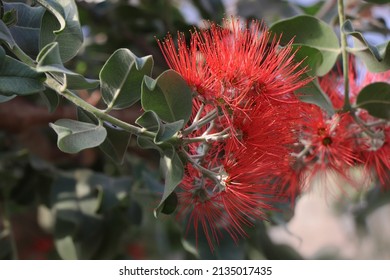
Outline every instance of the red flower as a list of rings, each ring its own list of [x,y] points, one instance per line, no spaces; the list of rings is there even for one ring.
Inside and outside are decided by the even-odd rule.
[[[266,210],[272,209],[271,203],[280,198],[275,185],[275,174],[280,174],[290,169],[289,163],[284,160],[290,154],[297,139],[296,127],[301,117],[299,110],[299,102],[292,93],[312,79],[303,77],[306,70],[293,60],[292,41],[283,48],[278,47],[280,38],[271,35],[263,24],[256,21],[246,24],[235,18],[224,20],[222,27],[210,22],[210,29],[193,30],[188,47],[183,34],[178,34],[177,49],[171,36],[158,43],[170,67],[179,72],[195,92],[194,105],[195,110],[191,118],[192,124],[188,124],[182,134],[187,145],[182,151],[188,159],[185,170],[185,177],[180,185],[178,217],[188,219],[187,231],[192,227],[197,238],[201,229],[212,251],[225,230],[235,242],[241,236],[246,236],[245,227],[252,225],[255,219],[264,219]],[[210,118],[206,125],[202,120]]]
[[[219,26],[211,22],[209,29],[194,30],[191,35],[189,48],[185,42],[184,35],[179,33],[176,48],[170,35],[163,42],[158,41],[160,47],[169,66],[181,74],[190,86],[196,90],[202,101],[210,102],[219,107],[223,111],[228,123],[231,124],[231,113],[234,111],[248,109],[259,95],[285,102],[291,92],[305,85],[312,78],[304,78],[305,68],[300,69],[301,63],[293,62],[294,54],[291,42],[281,49],[278,46],[280,38],[271,35],[264,25],[257,21],[253,21],[248,25],[244,24],[238,19],[232,17],[231,20],[224,20],[224,26]]]

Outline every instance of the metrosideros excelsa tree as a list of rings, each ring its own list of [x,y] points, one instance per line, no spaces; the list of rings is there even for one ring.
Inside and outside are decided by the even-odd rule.
[[[319,176],[324,180],[335,175],[362,189],[376,183],[383,192],[390,188],[390,64],[389,43],[379,46],[369,45],[361,33],[354,30],[351,21],[346,20],[343,0],[338,1],[339,39],[331,25],[313,16],[302,15],[276,22],[268,28],[262,21],[255,20],[247,21],[231,15],[220,23],[205,21],[202,27],[156,39],[157,43],[170,69],[154,78],[152,74],[154,64],[152,56],[138,57],[128,49],[123,48],[116,51],[107,59],[99,74],[99,79],[88,79],[66,68],[63,64],[75,57],[82,45],[83,38],[75,2],[37,0],[37,6],[2,2],[0,27],[0,102],[6,102],[18,96],[38,94],[47,102],[51,111],[55,110],[59,98],[65,98],[77,107],[79,120],[61,119],[49,124],[57,135],[57,147],[65,153],[77,153],[88,148],[98,147],[113,160],[122,163],[131,137],[136,140],[139,148],[156,150],[160,156],[159,164],[164,183],[161,198],[153,210],[156,217],[161,213],[172,214],[183,224],[183,235],[194,234],[196,247],[200,238],[205,239],[211,251],[215,250],[226,234],[235,242],[247,235],[247,229],[254,226],[258,220],[267,220],[279,202],[293,204],[301,193],[308,190],[311,182]],[[113,116],[111,112],[127,108],[140,102],[142,110],[135,123],[128,123]],[[98,88],[106,108],[97,108],[79,97],[78,90]],[[102,187],[98,209],[104,209],[105,198],[111,194],[117,204],[121,203],[121,193],[111,190],[123,182],[104,178],[112,188]],[[28,30],[24,22],[31,23],[38,32],[33,36],[24,36]],[[358,178],[351,172],[359,167],[364,174]],[[347,45],[347,36],[355,42],[353,46]],[[18,14],[26,17],[22,24]]]

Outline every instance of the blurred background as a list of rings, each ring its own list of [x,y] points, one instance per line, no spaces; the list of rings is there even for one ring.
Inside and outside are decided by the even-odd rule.
[[[138,149],[135,139],[115,144],[126,152],[121,165],[104,155],[98,148],[85,150],[75,155],[64,154],[57,147],[55,134],[47,124],[61,118],[76,118],[76,108],[64,100],[59,99],[57,108],[52,112],[47,108],[45,99],[39,96],[16,98],[0,105],[0,259],[57,259],[61,258],[94,259],[194,259],[198,258],[249,259],[390,259],[390,193],[382,193],[374,186],[362,193],[348,187],[341,194],[339,182],[313,183],[312,189],[297,200],[295,208],[290,205],[278,205],[280,211],[270,214],[269,221],[256,223],[254,227],[247,229],[248,235],[236,244],[226,237],[213,255],[201,239],[196,252],[193,239],[173,215],[154,218],[153,209],[159,201],[163,188],[158,168],[159,156],[152,151]],[[154,77],[168,68],[155,41],[170,33],[175,35],[177,31],[187,32],[195,26],[201,27],[204,19],[220,23],[222,18],[234,14],[246,19],[262,19],[269,25],[281,19],[301,14],[313,15],[331,24],[337,23],[337,8],[334,0],[168,0],[77,0],[85,40],[83,48],[76,58],[67,63],[67,67],[87,77],[96,78],[105,61],[117,48],[128,48],[138,56],[153,55],[155,66]],[[348,0],[346,8],[348,16],[373,45],[390,40],[390,4],[378,6],[361,1]],[[112,113],[126,122],[133,123],[140,113],[140,105]],[[100,91],[80,91],[79,95],[95,106],[100,107]]]

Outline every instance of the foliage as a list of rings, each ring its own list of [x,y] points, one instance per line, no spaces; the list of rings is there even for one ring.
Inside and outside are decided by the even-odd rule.
[[[0,258],[17,258],[17,252],[12,231],[11,215],[31,202],[47,210],[51,223],[47,230],[53,241],[52,258],[75,259],[107,259],[128,257],[121,246],[132,236],[137,236],[145,224],[152,228],[163,225],[161,220],[153,220],[150,214],[178,215],[180,225],[166,223],[169,233],[150,245],[144,235],[143,247],[155,246],[156,257],[168,257],[166,246],[172,243],[186,257],[211,258],[248,258],[242,237],[251,225],[248,244],[269,258],[302,258],[293,249],[274,244],[268,236],[263,219],[275,219],[289,201],[272,204],[283,196],[293,201],[305,190],[302,179],[329,170],[350,180],[349,169],[358,165],[363,167],[365,174],[384,191],[390,187],[390,125],[390,41],[374,46],[365,39],[363,30],[355,31],[356,20],[343,20],[344,10],[339,10],[340,23],[321,20],[313,11],[322,8],[320,3],[311,9],[300,9],[301,14],[273,22],[268,29],[255,20],[243,30],[240,21],[234,17],[222,20],[223,6],[221,1],[211,1],[209,6],[193,0],[202,17],[226,26],[222,27],[210,22],[208,28],[194,30],[189,38],[182,34],[159,41],[162,56],[152,36],[160,38],[167,32],[191,28],[175,5],[165,6],[165,1],[141,1],[137,6],[107,0],[95,5],[62,0],[37,0],[35,5],[0,1],[0,103],[8,103],[25,98],[34,102],[46,104],[52,117],[45,123],[55,131],[58,150],[76,156],[98,146],[106,156],[99,155],[98,167],[87,169],[68,158],[69,166],[35,156],[33,152],[7,143],[7,135],[0,135],[0,145],[1,210],[8,235],[0,238],[0,246],[6,249]],[[112,24],[115,30],[105,33],[111,54],[99,54],[99,44],[86,44],[81,18],[89,18],[89,28],[99,29],[99,24],[93,25],[94,18]],[[357,82],[353,57],[359,58],[369,71],[361,83]],[[62,117],[56,115],[65,101],[76,106],[78,116]],[[31,184],[33,189],[23,189],[32,178],[45,185],[42,189]],[[132,121],[118,117],[119,112],[137,112]],[[100,93],[100,104],[87,101],[94,91]],[[26,203],[17,197],[31,195],[37,200]],[[123,47],[125,38],[135,47],[133,51]],[[343,62],[342,73],[335,71],[339,60]],[[163,55],[171,69],[163,71]],[[173,236],[180,236],[181,244],[170,240]],[[345,44],[347,36],[353,40],[353,46]],[[387,1],[366,1],[381,5]],[[89,73],[97,79],[85,78]],[[137,40],[137,33],[145,35]]]

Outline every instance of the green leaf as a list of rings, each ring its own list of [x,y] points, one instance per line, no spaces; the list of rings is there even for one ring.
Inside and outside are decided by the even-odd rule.
[[[159,131],[161,123],[161,121],[158,117],[156,113],[152,111],[145,111],[135,122],[135,123],[148,130],[148,131],[155,132]]]
[[[76,193],[79,199],[80,207],[84,214],[91,214],[107,212],[117,207],[121,207],[121,202],[129,195],[133,182],[130,177],[124,177],[114,178],[98,173],[93,172],[89,170],[79,170],[74,173],[74,175],[77,181],[76,188]],[[83,206],[80,202],[86,200],[90,200],[91,201]]]
[[[372,116],[376,117],[390,120],[390,84],[383,82],[377,82],[368,85],[361,90],[358,95],[356,103],[356,107],[362,108],[368,111]]]
[[[301,66],[307,66],[308,74],[312,76],[317,76],[322,74],[320,65],[321,66],[323,62],[323,58],[322,53],[318,49],[314,48],[304,45],[294,44],[293,48],[295,52],[294,60],[298,62],[302,62]]]
[[[183,120],[178,120],[178,121],[166,124],[162,123],[159,130],[158,131],[156,136],[154,139],[155,143],[157,143],[159,144],[164,142],[170,139],[182,128],[183,128],[184,122]]]
[[[49,112],[54,112],[58,106],[60,102],[60,98],[56,91],[53,90],[49,88],[47,88],[47,89],[39,93],[41,97],[45,103],[47,107]]]
[[[184,173],[184,169],[183,164],[179,156],[176,152],[172,145],[170,148],[164,150],[164,152],[161,157],[160,164],[161,169],[165,179],[165,185],[163,195],[161,200],[159,204],[154,211],[155,218],[157,217],[164,207],[165,202],[181,181],[183,177]]]
[[[161,155],[163,152],[162,148],[160,148],[151,138],[139,136],[137,138],[137,143],[140,148],[145,149],[151,149],[156,150],[160,152]]]
[[[156,144],[160,144],[172,138],[184,125],[184,121],[182,120],[170,123],[163,123],[155,112],[151,111],[147,111],[136,120],[136,123],[141,126],[152,132],[157,132],[154,141]]]
[[[39,37],[42,17],[45,10],[44,8],[39,6],[35,7],[32,7],[23,3],[4,3],[4,9],[10,11],[12,10],[16,11],[17,20],[16,24],[15,24],[10,27],[10,31],[17,45],[27,54],[34,57],[38,54],[39,50]]]
[[[7,44],[11,49],[15,44],[15,42],[9,29],[4,22],[0,20],[0,41],[7,43]]]
[[[332,104],[331,101],[328,96],[321,88],[318,82],[318,78],[309,83],[305,86],[295,91],[296,96],[302,101],[308,103],[314,104],[320,107],[327,112],[329,116],[332,116],[335,112]]]
[[[100,125],[96,125],[88,123],[76,121],[68,119],[59,119],[54,124],[50,122],[50,126],[54,129],[58,136],[57,144],[60,150],[64,152],[71,153],[76,153],[84,149],[99,146],[105,139],[107,135],[107,131],[104,127]]]
[[[107,156],[111,158],[114,162],[123,163],[124,157],[131,138],[131,133],[129,132],[113,126],[107,123],[104,123],[104,127],[107,132],[107,136],[103,143],[99,147]],[[97,124],[98,122],[94,116],[79,108],[77,110],[79,120],[85,122]]]
[[[96,80],[88,79],[77,73],[71,71],[64,67],[61,60],[59,46],[57,42],[53,42],[45,46],[38,55],[37,60],[38,63],[36,69],[40,72],[49,72],[53,74],[64,84],[63,89],[88,89],[97,87],[100,81]]]
[[[100,77],[102,94],[103,99],[108,106],[108,108],[121,109],[131,106],[139,100],[141,95],[141,86],[144,75],[151,75],[153,64],[153,60],[151,56],[139,58],[133,54],[129,49],[119,49],[112,54],[103,67],[100,73]]]
[[[41,91],[45,88],[43,84],[44,76],[43,74],[37,72],[32,68],[17,60],[6,55],[4,49],[0,47],[0,94],[8,96],[17,95],[26,95],[36,93]]]
[[[75,192],[75,180],[69,176],[59,176],[52,182],[50,198],[55,222],[53,235],[54,235],[56,249],[61,258],[66,259],[78,259],[77,252],[72,237],[75,233],[78,226],[81,222],[81,215],[78,214],[78,207]]]
[[[184,125],[189,119],[192,112],[192,99],[191,90],[181,76],[176,72],[172,70],[168,70],[164,72],[155,80],[149,77],[145,76],[142,86],[141,104],[145,111],[153,111],[164,121],[169,123],[183,120]]]
[[[176,209],[178,204],[178,198],[176,193],[174,192],[172,192],[165,200],[163,206],[161,210],[161,213],[168,215],[172,214]]]
[[[354,30],[351,21],[347,20],[343,25],[342,30],[345,34],[353,36],[354,48],[349,49],[349,51],[358,57],[363,61],[367,68],[371,72],[382,72],[386,71],[390,69],[390,41],[376,46],[369,44],[361,33]]]
[[[59,172],[52,186],[51,203],[55,221],[54,234],[56,248],[60,256],[64,259],[111,259],[115,257],[118,251],[118,246],[122,240],[121,236],[126,232],[128,226],[134,222],[139,222],[139,217],[140,213],[130,205],[130,200],[129,196],[133,181],[128,177],[112,178],[103,174],[95,173],[89,170],[77,170],[74,172]],[[129,216],[134,209],[137,217],[131,216],[129,221]]]
[[[270,27],[270,31],[278,34],[282,34],[280,42],[281,45],[285,45],[293,39],[294,44],[307,46],[311,48],[315,48],[321,52],[323,58],[320,64],[316,70],[317,74],[322,76],[329,72],[335,64],[340,53],[339,41],[336,34],[330,26],[324,22],[314,17],[306,15],[301,15],[277,22]],[[308,57],[312,52],[311,50],[307,53]]]
[[[40,36],[40,49],[53,42],[58,42],[62,62],[68,61],[76,55],[81,47],[83,42],[83,36],[81,28],[76,4],[74,0],[38,0],[36,1],[47,10],[44,14],[42,20]]]
[[[0,95],[0,103],[3,103],[11,100],[16,97],[16,95],[6,96]]]

